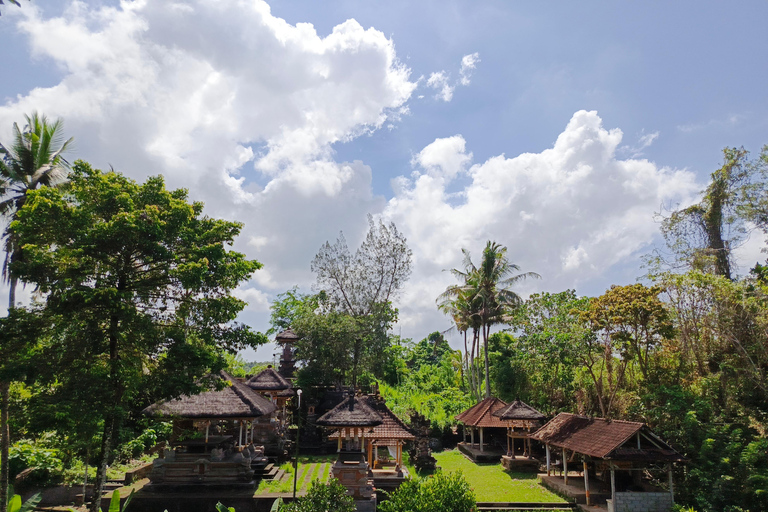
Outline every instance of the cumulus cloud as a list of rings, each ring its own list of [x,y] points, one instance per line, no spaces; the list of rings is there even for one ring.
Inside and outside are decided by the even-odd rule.
[[[435,140],[413,159],[422,171],[398,180],[398,193],[389,201],[385,212],[407,236],[417,258],[408,299],[413,302],[402,308],[401,318],[405,323],[448,326],[449,320],[440,318],[434,307],[434,298],[452,282],[452,276],[440,270],[461,266],[461,248],[468,248],[477,260],[486,241],[494,240],[508,247],[511,260],[519,264],[523,271],[536,271],[544,280],[525,283],[518,291],[525,293],[543,289],[558,290],[574,287],[609,273],[611,268],[634,260],[649,247],[659,229],[652,216],[661,203],[689,202],[701,188],[691,172],[658,167],[647,160],[621,159],[615,156],[623,135],[619,129],[606,129],[596,112],[576,112],[552,147],[539,153],[527,153],[511,158],[500,155],[472,165],[466,172],[470,181],[460,192],[461,201],[455,202],[456,193],[447,189],[448,179],[470,163],[471,157],[461,136]]]

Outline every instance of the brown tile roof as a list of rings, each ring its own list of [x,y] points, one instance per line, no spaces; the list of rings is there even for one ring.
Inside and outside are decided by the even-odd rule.
[[[318,418],[315,422],[321,426],[332,427],[371,427],[383,424],[383,418],[366,403],[365,397],[349,396],[335,407]]]
[[[411,440],[416,438],[406,425],[386,406],[385,399],[379,395],[369,395],[363,398],[367,405],[373,410],[380,415],[383,421],[380,425],[373,427],[372,431],[365,433],[365,437],[369,439],[384,440]],[[340,434],[338,431],[328,437],[337,439]]]
[[[561,413],[529,437],[547,444],[597,458],[620,460],[683,460],[685,459],[657,437],[644,423],[619,420],[608,420],[600,418],[592,418],[566,413]],[[657,446],[646,447],[638,450],[636,446],[622,447],[640,431],[653,440]]]
[[[537,410],[518,399],[517,399],[507,406],[497,410],[491,414],[503,420],[520,420],[543,421],[546,417]]]
[[[463,412],[455,417],[457,421],[469,426],[480,427],[495,427],[506,428],[508,425],[492,414],[502,408],[507,406],[506,402],[494,397],[488,397],[474,406]]]
[[[256,391],[274,391],[290,389],[292,388],[291,384],[273,368],[270,366],[247,380],[246,383],[250,388]]]
[[[157,403],[149,406],[142,411],[145,415],[160,417],[176,417],[201,419],[254,418],[270,414],[276,409],[275,405],[226,373],[222,370],[218,377],[226,383],[225,387],[220,390],[205,391],[195,395],[183,395],[178,398]]]

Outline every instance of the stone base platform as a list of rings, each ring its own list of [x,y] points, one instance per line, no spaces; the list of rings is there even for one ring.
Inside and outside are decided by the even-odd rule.
[[[526,457],[517,457],[513,458],[505,455],[501,457],[501,463],[505,470],[512,472],[524,472],[539,473],[540,463],[537,459]]]
[[[568,485],[565,485],[564,480],[562,476],[547,476],[546,473],[539,475],[543,485],[554,492],[569,499],[574,501],[579,504],[586,504],[586,495],[584,485],[584,479],[582,474],[575,472],[569,472]],[[590,500],[592,505],[602,504],[605,507],[606,499],[610,498],[610,489],[600,481],[590,478]]]
[[[481,452],[479,444],[472,445],[472,444],[462,442],[457,445],[457,448],[474,462],[479,463],[498,463],[504,454],[502,451],[486,445]]]

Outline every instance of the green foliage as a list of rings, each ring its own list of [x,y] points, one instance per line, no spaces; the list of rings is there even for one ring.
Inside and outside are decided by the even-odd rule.
[[[114,490],[112,494],[109,507],[107,512],[125,512],[129,505],[132,499],[134,494],[134,490],[133,489],[121,508],[120,504],[121,499],[120,494],[118,490]]]
[[[62,470],[63,465],[58,450],[45,445],[44,443],[26,439],[22,439],[11,446],[9,450],[9,466],[11,478],[26,469],[31,468],[35,469],[32,476],[34,480],[39,482],[44,481]]]
[[[233,507],[227,507],[220,502],[219,501],[216,505],[216,511],[219,512],[235,512],[235,508]]]
[[[37,493],[33,495],[26,501],[22,503],[21,495],[14,494],[14,489],[12,485],[8,485],[8,512],[33,512],[42,499],[41,493]]]
[[[152,177],[141,185],[115,172],[103,173],[78,160],[75,164],[66,192],[49,188],[31,191],[10,229],[24,252],[24,258],[11,263],[13,273],[45,293],[45,310],[55,325],[39,352],[40,379],[47,383],[49,400],[78,415],[71,424],[88,432],[102,430],[100,467],[104,469],[120,426],[134,404],[194,392],[207,383],[201,379],[206,373],[223,367],[222,350],[232,351],[261,343],[266,339],[233,321],[246,304],[232,295],[232,290],[262,265],[228,249],[242,225],[202,216],[203,204],[188,202],[186,190],[166,191],[162,177]],[[106,477],[101,469],[98,482]]]
[[[284,505],[280,508],[280,512],[325,512],[329,511],[340,512],[354,512],[355,506],[353,498],[347,494],[346,488],[335,479],[331,479],[327,484],[321,483],[317,480],[313,481],[309,490],[305,496],[300,498],[293,502]]]
[[[449,473],[438,471],[432,476],[422,479],[409,479],[402,483],[398,489],[388,496],[388,500],[378,505],[378,511],[383,512],[470,512],[476,510],[476,500],[475,495],[461,472]]]

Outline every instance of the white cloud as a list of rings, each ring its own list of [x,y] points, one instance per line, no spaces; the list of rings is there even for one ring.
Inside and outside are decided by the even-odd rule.
[[[446,102],[450,102],[453,96],[454,86],[450,85],[449,81],[449,77],[444,71],[432,72],[427,81],[427,86],[428,86],[439,91],[437,97]]]
[[[476,67],[477,63],[480,62],[479,53],[476,52],[471,54],[466,55],[462,58],[460,72],[460,83],[465,86],[469,85],[471,76],[473,71]]]
[[[450,74],[443,70],[431,73],[426,82],[427,86],[438,91],[438,93],[435,97],[449,103],[452,99],[456,85],[468,86],[471,82],[471,75],[480,60],[479,53],[476,52],[462,57],[458,80],[451,82]]]
[[[465,151],[466,142],[460,134],[452,137],[437,139],[426,147],[412,159],[412,165],[418,165],[425,169],[431,176],[444,178],[447,182],[455,178],[460,172],[464,171],[466,167],[472,160],[472,154]]]

